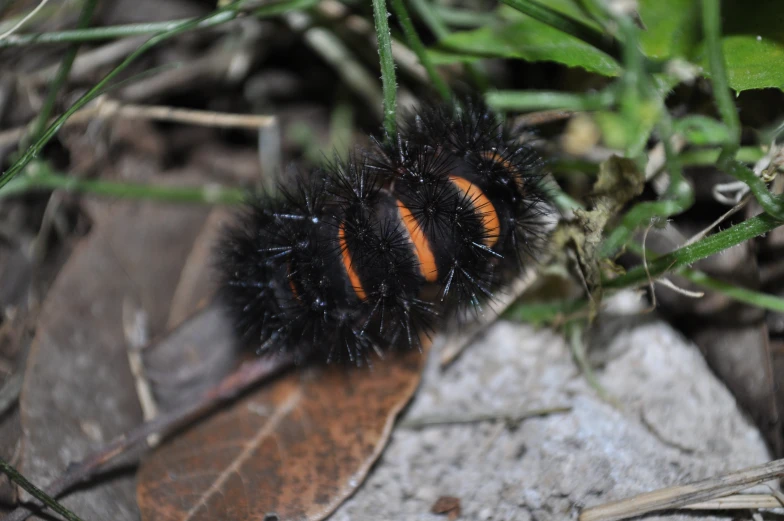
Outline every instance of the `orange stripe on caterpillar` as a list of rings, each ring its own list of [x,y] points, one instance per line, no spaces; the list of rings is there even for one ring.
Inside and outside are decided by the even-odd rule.
[[[345,237],[345,224],[341,222],[338,233],[339,244],[342,254],[342,262],[348,276],[353,289],[355,293],[360,300],[365,300],[367,296],[360,279],[353,266],[350,252],[349,252]]]
[[[491,247],[495,245],[499,239],[500,223],[497,213],[494,206],[481,190],[478,186],[463,178],[456,176],[449,176],[450,180],[456,185],[459,190],[469,198],[475,209],[479,211],[485,233],[484,243],[487,247]]]
[[[514,165],[500,155],[495,151],[484,151],[480,153],[481,158],[487,159],[501,165],[505,169],[510,172],[514,171],[515,169]],[[525,185],[523,178],[518,176],[512,176],[516,184],[522,195],[525,195]]]
[[[434,255],[432,251],[428,240],[416,219],[406,205],[398,200],[397,205],[401,218],[409,233],[410,238],[415,248],[415,254],[419,262],[420,274],[429,282],[435,282],[438,278],[438,271]]]
[[[292,293],[295,298],[295,299],[299,300],[300,298],[299,294],[296,287],[293,279],[291,276],[291,262],[287,263],[287,275],[289,279],[289,286]]]

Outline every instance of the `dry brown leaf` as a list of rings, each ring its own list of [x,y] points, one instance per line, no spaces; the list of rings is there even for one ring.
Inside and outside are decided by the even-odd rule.
[[[21,470],[34,484],[45,485],[60,474],[68,464],[79,459],[96,446],[126,432],[142,420],[128,362],[123,325],[123,304],[130,301],[147,315],[150,335],[163,332],[181,267],[206,216],[205,208],[116,202],[104,204],[106,209],[88,237],[82,241],[60,273],[48,294],[41,313],[27,366],[20,406],[24,436],[24,454]],[[86,519],[136,519],[133,475],[121,475],[89,489],[72,494],[63,503]]]
[[[214,262],[214,248],[223,229],[233,219],[234,213],[229,208],[219,207],[211,211],[200,234],[193,243],[193,247],[182,270],[170,309],[167,329],[173,329],[209,304],[216,290]]]
[[[144,371],[154,393],[158,406],[168,411],[177,405],[194,399],[211,386],[218,383],[235,365],[237,357],[231,324],[213,298],[216,288],[213,261],[214,248],[219,234],[232,214],[229,209],[220,207],[212,210],[196,240],[181,273],[170,308],[166,336],[153,340],[142,352]]]
[[[426,354],[409,352],[389,356],[383,361],[376,362],[372,370],[341,366],[313,367],[291,373],[266,385],[160,447],[143,463],[138,476],[138,503],[144,520],[194,521],[199,520],[319,520],[330,514],[358,487],[386,444],[395,418],[411,397],[419,382]]]
[[[158,407],[165,411],[173,410],[178,406],[195,400],[229,373],[236,364],[237,354],[231,321],[227,319],[220,305],[214,303],[203,310],[196,312],[172,331],[148,346],[142,353],[144,375],[150,384]]]

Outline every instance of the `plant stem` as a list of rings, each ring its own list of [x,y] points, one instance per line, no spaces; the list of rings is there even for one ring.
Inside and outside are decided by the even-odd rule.
[[[736,108],[729,89],[724,58],[721,45],[721,27],[720,0],[702,0],[702,18],[709,65],[713,86],[714,95],[720,114],[728,129],[730,136],[726,149],[734,152],[738,148],[740,140],[740,123]]]
[[[390,30],[388,24],[388,13],[385,0],[373,0],[373,9],[376,32],[378,41],[382,84],[383,98],[384,127],[386,131],[388,139],[394,139],[396,135],[396,86],[395,66],[392,54]]]
[[[74,30],[57,31],[42,33],[15,35],[0,41],[0,49],[4,48],[43,44],[72,43],[79,43],[109,40],[127,37],[145,35],[170,30],[190,20],[188,19],[180,19],[171,21],[121,25]]]
[[[393,9],[403,30],[407,42],[425,68],[435,88],[443,99],[449,101],[452,97],[452,92],[436,70],[428,56],[425,48],[414,27],[405,5],[404,0],[391,0]]]
[[[557,109],[579,111],[593,111],[611,108],[616,103],[616,96],[613,89],[606,89],[598,93],[578,94],[549,91],[502,91],[488,92],[485,96],[487,103],[498,110],[512,110],[516,111]]]
[[[49,87],[47,96],[38,114],[30,134],[30,138],[33,142],[38,139],[43,131],[51,115],[55,105],[59,91],[66,82],[79,48],[79,43],[72,45],[66,53],[61,62],[57,72]],[[84,4],[81,11],[77,25],[78,30],[82,30],[88,27],[98,0],[84,0]]]
[[[780,313],[784,312],[784,298],[752,290],[731,284],[711,277],[702,272],[686,268],[679,270],[678,274],[690,281],[705,288],[724,294],[735,300],[765,309]]]
[[[762,208],[770,215],[780,220],[784,220],[784,198],[772,194],[768,189],[765,182],[759,177],[749,168],[738,161],[727,156],[732,152],[725,149],[720,156],[717,165],[721,170],[731,175],[735,178],[745,183],[749,188]]]
[[[46,163],[33,163],[29,168],[27,174],[19,177],[0,191],[0,199],[37,190],[64,190],[69,192],[84,193],[112,197],[151,200],[179,203],[220,204],[237,204],[247,200],[247,192],[240,189],[211,185],[200,187],[188,187],[158,186],[141,184],[121,183],[99,180],[81,179],[77,177],[57,174],[51,171]]]
[[[703,272],[689,268],[682,268],[673,272],[692,282],[703,287],[725,295],[737,301],[745,303],[765,309],[777,312],[784,312],[784,298],[741,287],[709,276]],[[648,259],[654,259],[660,255],[645,248],[645,251],[641,244],[631,243],[628,248],[635,253],[641,256],[645,253]]]
[[[660,257],[648,263],[648,271],[651,277],[656,277],[662,274],[688,265],[770,231],[784,224],[784,222],[766,214],[762,214],[746,220],[727,229],[709,236],[693,244],[678,249]],[[604,289],[619,289],[637,286],[648,282],[648,276],[643,266],[637,266],[619,277],[604,282]]]
[[[48,495],[42,490],[37,487],[23,476],[20,472],[0,457],[0,470],[5,474],[15,483],[34,497],[43,503],[46,507],[59,514],[69,521],[83,521],[78,516],[66,508],[53,498]]]
[[[717,148],[708,148],[704,149],[689,150],[680,154],[679,158],[683,166],[696,166],[715,165],[720,157],[721,150]],[[761,159],[765,154],[763,150],[758,146],[750,146],[746,147],[741,147],[736,154],[736,160],[745,163],[754,163]]]

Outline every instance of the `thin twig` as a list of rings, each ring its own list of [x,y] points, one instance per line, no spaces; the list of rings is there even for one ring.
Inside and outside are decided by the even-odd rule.
[[[76,486],[86,482],[104,470],[114,459],[145,442],[150,435],[157,434],[164,436],[176,429],[197,419],[219,405],[236,397],[258,383],[277,374],[293,365],[293,359],[285,356],[263,357],[244,364],[206,392],[196,401],[164,414],[140,425],[91,454],[77,463],[69,465],[67,470],[44,489],[47,495],[57,497]],[[1,521],[22,521],[33,513],[26,507],[18,507]]]
[[[11,35],[19,29],[26,23],[30,20],[47,4],[49,0],[42,0],[38,6],[25,16],[15,25],[3,34],[0,34],[0,40],[4,39]]]
[[[115,100],[102,98],[95,105],[79,110],[65,122],[63,126],[69,126],[89,121],[97,117],[107,118],[114,116],[119,116],[128,118],[156,120],[215,127],[226,127],[255,129],[275,125],[275,116],[262,115],[235,114],[189,109],[181,109],[165,106],[123,104]],[[19,127],[0,133],[0,147],[14,144],[25,135],[27,127]]]
[[[762,465],[699,481],[686,485],[666,488],[642,494],[623,500],[585,509],[579,517],[579,521],[615,521],[662,510],[680,508],[688,505],[726,496],[784,475],[784,459],[780,459]]]
[[[653,223],[646,228],[643,236],[642,245],[642,257],[643,263],[648,279],[652,303],[650,309],[645,312],[652,312],[656,307],[656,294],[654,284],[657,283],[666,287],[676,292],[691,298],[700,298],[704,297],[704,292],[690,291],[679,287],[668,279],[662,277],[655,279],[651,277],[648,267],[647,254],[648,251],[646,246],[648,234],[653,225]]]
[[[693,236],[681,246],[687,246],[691,245],[705,237],[717,226],[746,206],[750,199],[750,194],[747,194],[742,200],[718,218],[708,226]]]
[[[399,424],[399,428],[410,429],[419,429],[434,426],[472,424],[486,422],[502,421],[508,424],[516,424],[533,417],[539,417],[568,412],[572,410],[571,406],[565,405],[546,408],[535,409],[519,412],[507,412],[485,413],[462,414],[427,416],[402,420]]]
[[[656,283],[664,286],[674,291],[687,297],[696,299],[704,297],[705,293],[700,291],[692,291],[679,287],[672,282],[668,279],[664,278],[660,278],[654,281]]]
[[[79,82],[88,80],[89,75],[100,69],[114,64],[119,60],[124,58],[144,43],[145,37],[131,37],[120,40],[92,49],[82,49],[74,61],[70,75],[71,81]],[[59,64],[53,64],[19,78],[21,82],[28,88],[37,88],[39,84],[53,80],[59,68]]]
[[[276,121],[275,116],[265,115],[234,114],[190,109],[180,109],[163,106],[124,105],[112,100],[108,100],[99,105],[99,116],[105,116],[118,115],[130,118],[158,120],[214,127],[226,127],[255,129],[273,125]]]
[[[550,110],[545,110],[524,114],[519,116],[514,119],[514,128],[521,129],[538,126],[570,118],[574,115],[574,111],[555,109]]]

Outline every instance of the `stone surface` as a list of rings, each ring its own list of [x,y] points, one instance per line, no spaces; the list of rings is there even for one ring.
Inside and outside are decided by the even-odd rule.
[[[770,459],[759,432],[745,419],[727,389],[712,375],[698,351],[668,325],[659,321],[617,329],[605,347],[605,364],[598,372],[601,383],[617,405],[601,400],[577,370],[565,343],[557,333],[502,321],[495,324],[450,367],[442,372],[432,355],[422,387],[394,433],[388,449],[360,490],[329,519],[333,521],[397,519],[437,521],[448,518],[429,512],[440,496],[459,497],[463,520],[576,520],[579,509],[670,485],[691,481],[765,462]],[[496,413],[509,417],[531,409],[566,406],[572,407],[568,412],[526,419],[514,426],[502,421],[415,427],[410,426],[425,419]],[[690,520],[694,517],[671,515],[645,519]]]

